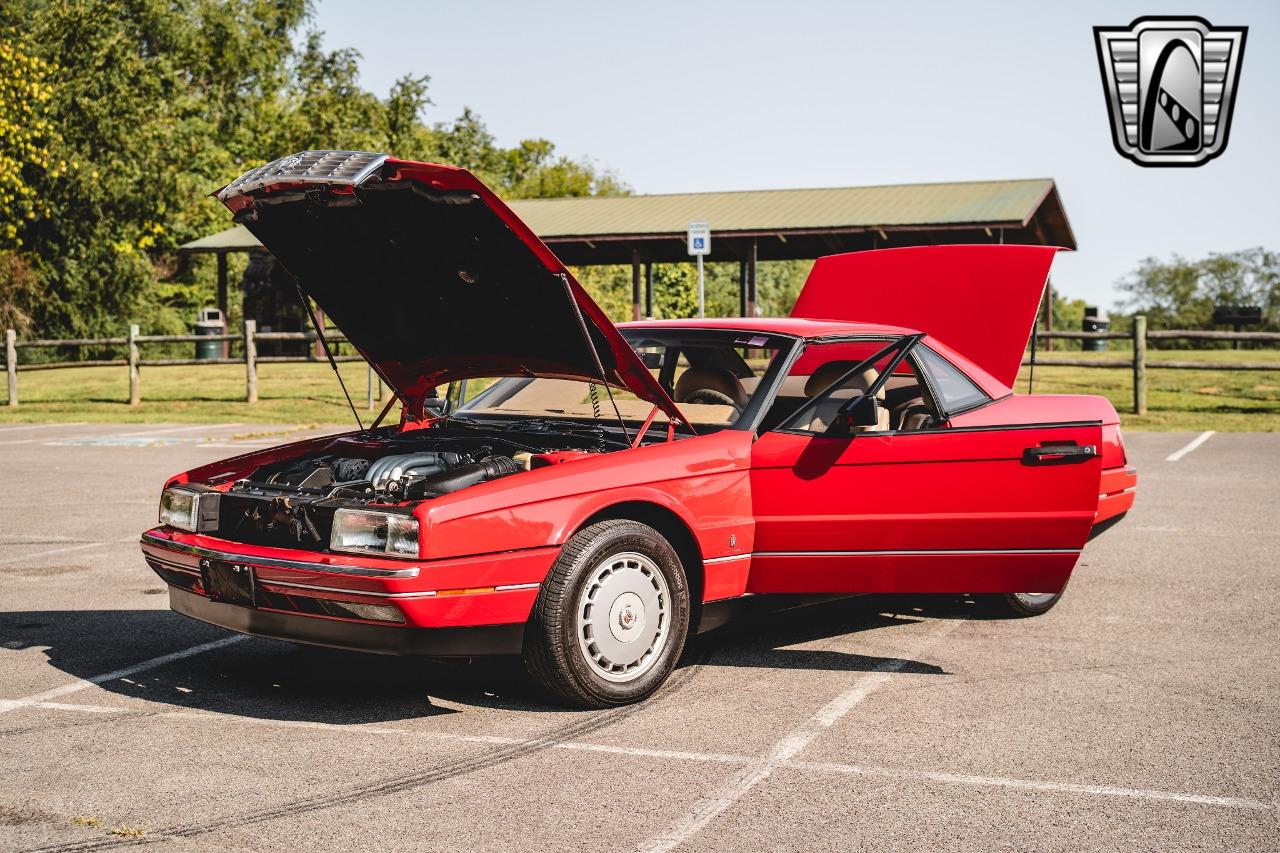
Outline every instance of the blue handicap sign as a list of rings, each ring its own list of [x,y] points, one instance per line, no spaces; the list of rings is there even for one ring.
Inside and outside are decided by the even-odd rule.
[[[702,237],[695,237],[693,240],[693,245],[695,249],[700,249],[704,248],[705,244],[705,239]]]

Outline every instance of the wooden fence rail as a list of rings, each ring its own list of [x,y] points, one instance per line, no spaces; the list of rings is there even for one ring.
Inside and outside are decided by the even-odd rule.
[[[255,320],[247,320],[243,332],[217,335],[141,335],[136,324],[131,324],[128,337],[28,340],[18,340],[15,331],[11,329],[5,331],[5,363],[9,407],[19,406],[18,372],[85,367],[127,367],[129,378],[129,404],[138,405],[142,398],[141,387],[142,367],[244,364],[246,369],[246,401],[252,403],[258,400],[257,364],[262,363],[303,363],[316,361],[315,354],[290,356],[258,356],[257,347],[260,342],[293,341],[313,343],[319,339],[314,332],[257,332]],[[184,358],[142,358],[141,345],[195,343],[243,343],[244,354],[239,357]],[[18,350],[61,347],[123,349],[125,358],[19,363]],[[356,354],[335,356],[337,362],[360,362],[364,359]],[[346,343],[347,339],[340,334],[325,337],[331,343]],[[373,405],[374,374],[370,367],[370,409]],[[381,381],[378,386],[381,399]]]
[[[246,402],[258,402],[257,364],[315,362],[315,354],[301,356],[257,355],[259,342],[294,341],[316,342],[315,332],[258,332],[254,320],[246,320],[242,332],[217,335],[140,335],[138,325],[130,325],[129,336],[86,339],[18,340],[14,329],[5,331],[5,358],[9,406],[18,406],[18,372],[93,366],[128,366],[130,383],[129,401],[132,406],[141,402],[141,368],[163,366],[193,366],[213,364],[244,364],[246,369]],[[1280,333],[1185,330],[1147,330],[1147,317],[1138,315],[1130,332],[1040,331],[1039,339],[1132,340],[1132,357],[1126,361],[1042,356],[1035,352],[1023,360],[1023,365],[1078,367],[1108,369],[1129,369],[1133,372],[1135,414],[1147,413],[1147,369],[1175,369],[1280,371],[1280,362],[1209,363],[1178,360],[1148,362],[1147,355],[1148,340],[1175,340],[1280,342]],[[243,342],[242,357],[186,358],[141,358],[140,345],[160,343],[198,343],[202,342]],[[58,347],[125,348],[127,358],[81,361],[18,363],[17,350]],[[368,405],[373,408],[375,374],[369,368]],[[337,362],[363,362],[358,355],[335,356]],[[347,342],[344,336],[327,337],[330,342]]]
[[[1146,373],[1148,369],[1213,370],[1234,371],[1280,371],[1280,362],[1252,362],[1212,363],[1184,360],[1167,360],[1147,361],[1147,342],[1151,340],[1183,340],[1280,342],[1280,332],[1238,332],[1191,330],[1147,330],[1147,317],[1140,315],[1134,317],[1133,328],[1128,332],[1091,332],[1059,331],[1038,333],[1039,338],[1098,340],[1116,340],[1123,339],[1132,341],[1132,355],[1128,361],[1076,358],[1042,357],[1035,353],[1022,361],[1023,365],[1080,367],[1089,368],[1131,369],[1133,374],[1134,396],[1133,413],[1144,414],[1148,411]]]

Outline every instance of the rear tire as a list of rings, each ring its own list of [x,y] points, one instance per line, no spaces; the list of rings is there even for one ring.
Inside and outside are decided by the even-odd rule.
[[[670,675],[683,650],[688,628],[690,606],[687,578],[675,550],[656,530],[633,520],[609,520],[590,525],[574,535],[564,547],[542,585],[525,633],[523,656],[527,671],[545,690],[575,706],[603,708],[638,702],[652,694]]]
[[[1024,618],[1042,615],[1052,609],[1062,597],[1063,592],[1057,593],[1015,593],[995,594],[984,597],[997,615],[1016,618]]]

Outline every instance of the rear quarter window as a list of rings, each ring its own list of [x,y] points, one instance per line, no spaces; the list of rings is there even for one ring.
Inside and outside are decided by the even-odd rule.
[[[974,383],[957,368],[941,356],[931,350],[927,346],[919,345],[916,351],[921,364],[931,380],[939,406],[948,414],[962,412],[988,402],[990,398]]]

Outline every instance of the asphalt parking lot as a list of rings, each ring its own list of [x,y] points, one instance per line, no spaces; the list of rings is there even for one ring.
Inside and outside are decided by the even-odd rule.
[[[0,849],[73,851],[144,845],[175,850],[1003,850],[1280,850],[1280,434],[1218,434],[1171,462],[1194,434],[1128,434],[1129,458],[1141,468],[1138,503],[1125,521],[1089,545],[1063,602],[1046,616],[1024,620],[992,620],[964,601],[860,599],[756,619],[696,640],[669,685],[646,704],[608,711],[569,711],[545,703],[509,662],[446,664],[319,651],[233,635],[170,613],[161,584],[139,557],[136,534],[153,523],[159,487],[167,473],[302,434],[248,426],[5,425],[0,437]]]

